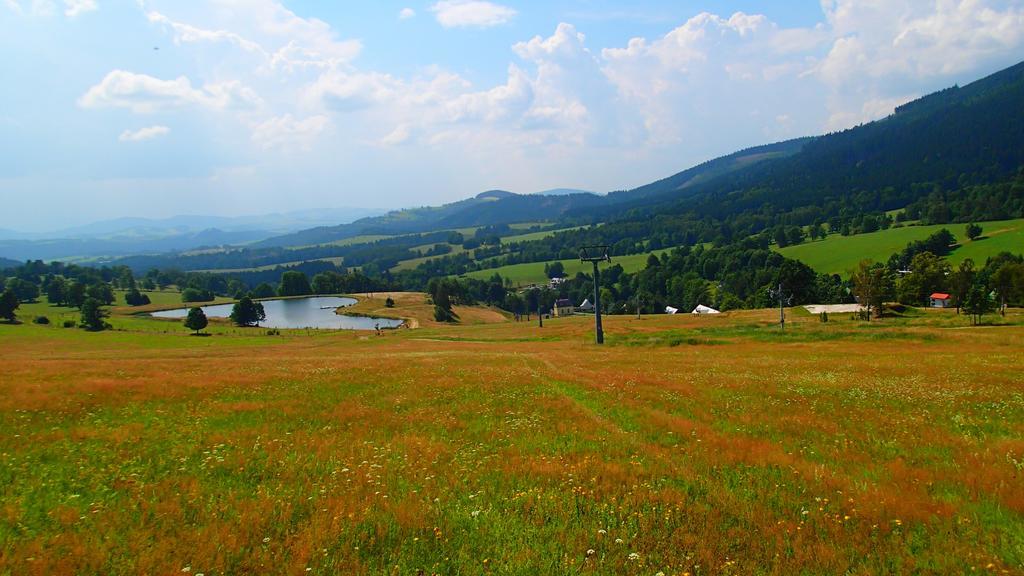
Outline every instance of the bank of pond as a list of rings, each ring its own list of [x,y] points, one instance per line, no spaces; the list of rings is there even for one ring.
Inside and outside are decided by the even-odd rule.
[[[398,328],[403,324],[403,320],[398,319],[363,316],[352,316],[337,314],[336,309],[354,305],[358,301],[352,298],[330,296],[269,300],[261,301],[267,318],[259,323],[261,327],[281,329],[294,329],[311,328],[322,329],[367,330]],[[200,306],[206,316],[212,318],[229,318],[234,304]],[[192,305],[182,308],[153,312],[152,316],[158,318],[184,319]]]

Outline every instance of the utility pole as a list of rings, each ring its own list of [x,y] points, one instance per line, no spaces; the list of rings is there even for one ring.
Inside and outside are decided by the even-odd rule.
[[[540,301],[538,299],[537,317],[538,315],[539,327],[543,329],[543,322],[542,305]]]
[[[783,300],[782,291],[782,285],[780,282],[778,290],[779,291],[780,307],[780,330],[784,332],[785,326],[785,316]]]
[[[591,246],[582,248],[580,254],[581,262],[589,262],[593,264],[594,280],[595,331],[596,344],[600,345],[604,343],[604,338],[601,315],[599,272],[598,264],[603,261],[611,262],[608,252],[609,246]]]
[[[792,294],[787,298],[784,293],[783,288],[783,284],[780,282],[777,289],[770,289],[769,296],[773,298],[778,297],[780,318],[779,320],[780,330],[784,332],[785,328],[785,304],[792,302]]]
[[[641,299],[639,290],[638,289],[636,297],[637,319],[641,319]]]

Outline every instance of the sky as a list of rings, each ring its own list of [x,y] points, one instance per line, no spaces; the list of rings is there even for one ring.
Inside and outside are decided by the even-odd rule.
[[[120,216],[164,217],[179,214],[245,215],[325,207],[394,208],[440,204],[496,188],[525,193],[564,186],[603,192],[635,187],[748,146],[849,128],[888,115],[899,104],[941,88],[969,82],[1017,62],[1024,53],[1024,0],[795,0],[763,1],[453,0],[352,2],[297,0],[0,0],[0,194],[4,208],[0,228],[38,232]]]

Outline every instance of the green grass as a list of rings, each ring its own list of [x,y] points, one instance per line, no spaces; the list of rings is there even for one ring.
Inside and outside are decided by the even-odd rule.
[[[231,273],[261,271],[272,270],[281,267],[297,266],[309,262],[314,262],[321,261],[333,263],[338,266],[342,266],[344,262],[344,257],[330,257],[293,261],[275,263],[257,267],[243,268],[217,269],[211,269],[197,270],[197,272],[210,272],[224,274]]]
[[[864,258],[885,262],[893,254],[901,250],[911,241],[922,240],[943,228],[950,230],[961,243],[948,258],[953,266],[970,257],[980,266],[989,257],[1004,251],[1019,253],[1024,249],[1024,219],[1011,220],[979,223],[984,229],[983,238],[975,241],[967,240],[964,230],[965,224],[954,224],[919,226],[911,226],[852,236],[830,235],[825,239],[788,247],[777,250],[786,257],[800,260],[821,273],[847,275]]]
[[[505,237],[502,238],[502,243],[507,244],[515,242],[524,242],[540,240],[552,236],[557,233],[562,232],[576,230],[584,227],[582,226],[577,226],[552,230],[535,232],[511,236]]]
[[[476,271],[465,274],[466,277],[486,280],[496,273],[508,279],[515,285],[522,285],[546,282],[548,278],[544,272],[545,261],[504,266],[496,268]],[[641,270],[645,267],[649,254],[645,253],[618,257],[613,257],[611,263],[604,263],[600,266],[603,269],[617,264],[622,266],[625,272],[630,273]],[[564,267],[566,276],[571,277],[579,272],[592,273],[592,264],[581,262],[577,259],[560,260]],[[652,252],[658,256],[672,249],[664,249]]]
[[[321,244],[316,244],[304,246],[292,247],[298,249],[319,246],[345,246],[373,242],[384,239],[392,238],[394,236],[388,235],[361,235],[343,239]]]

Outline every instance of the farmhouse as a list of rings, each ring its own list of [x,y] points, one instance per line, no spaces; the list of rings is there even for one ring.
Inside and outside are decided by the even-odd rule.
[[[944,293],[933,293],[930,297],[930,306],[934,308],[947,308],[951,306],[952,302],[951,295]]]
[[[559,317],[573,315],[574,309],[572,301],[565,299],[558,299],[554,304],[552,310],[552,316]]]
[[[590,299],[586,299],[579,305],[579,310],[582,312],[593,312],[595,307],[589,300]]]

